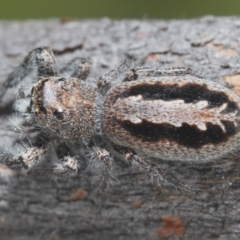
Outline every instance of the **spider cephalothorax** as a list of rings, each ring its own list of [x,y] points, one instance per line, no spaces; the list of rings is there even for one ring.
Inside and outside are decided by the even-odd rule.
[[[39,125],[58,137],[67,140],[81,140],[85,143],[89,142],[94,132],[95,120],[96,116],[95,110],[96,106],[96,93],[95,89],[87,84],[83,81],[76,78],[71,78],[51,77],[49,78],[39,78],[38,83],[35,84],[32,89],[31,100],[31,110],[34,114]]]

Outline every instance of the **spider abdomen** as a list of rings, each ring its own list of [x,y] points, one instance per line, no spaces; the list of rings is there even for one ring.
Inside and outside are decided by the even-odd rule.
[[[200,160],[204,161],[211,159],[216,158],[233,149],[238,145],[238,139],[240,138],[239,127],[239,97],[227,88],[221,85],[211,81],[193,76],[185,75],[187,76],[170,76],[148,77],[129,82],[126,82],[111,88],[106,95],[103,110],[103,130],[107,137],[113,142],[123,146],[130,147],[137,152],[145,153],[149,156],[156,157],[168,160],[181,160],[185,161]]]

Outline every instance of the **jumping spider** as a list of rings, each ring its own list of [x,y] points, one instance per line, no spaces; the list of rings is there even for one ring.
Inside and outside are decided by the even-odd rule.
[[[2,88],[1,97],[7,88],[15,86],[36,67],[38,72],[38,80],[27,95],[22,89],[14,108],[20,119],[20,124],[15,124],[15,130],[26,134],[35,133],[34,139],[45,139],[39,142],[32,140],[32,146],[23,145],[12,149],[1,147],[0,161],[16,171],[28,173],[43,161],[49,162],[46,154],[49,148],[55,147],[59,161],[46,168],[50,175],[66,176],[77,171],[78,167],[77,159],[72,150],[72,146],[84,149],[84,154],[97,166],[101,169],[98,192],[102,193],[106,187],[109,180],[113,160],[115,157],[127,160],[145,172],[153,182],[160,186],[164,184],[185,191],[193,191],[188,185],[181,182],[171,173],[150,161],[149,158],[190,162],[203,162],[219,158],[224,154],[233,150],[238,146],[240,135],[238,130],[239,114],[239,97],[226,87],[206,79],[199,77],[189,69],[184,68],[162,69],[147,67],[140,67],[126,71],[124,64],[117,69],[109,72],[99,78],[97,86],[92,86],[87,80],[91,65],[87,60],[78,58],[73,60],[60,71],[55,62],[52,50],[46,46],[32,51],[25,58],[22,64],[12,73],[8,77]],[[65,72],[71,73],[70,77],[64,78],[59,76]]]

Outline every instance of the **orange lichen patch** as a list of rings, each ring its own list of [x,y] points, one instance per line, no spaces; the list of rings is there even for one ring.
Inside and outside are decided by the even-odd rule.
[[[236,49],[221,49],[223,50],[219,51],[218,56],[221,57],[231,57],[229,56],[233,57],[231,56],[237,56],[238,53]]]
[[[160,236],[164,237],[168,237],[171,235],[176,235],[180,237],[183,237],[184,233],[184,224],[182,220],[179,216],[165,216],[161,218],[162,222],[162,226],[161,228],[157,228],[156,231]]]
[[[199,187],[200,189],[205,190],[209,189],[209,186],[206,184],[200,184]]]
[[[145,32],[140,32],[138,35],[139,39],[145,39],[147,35]]]
[[[237,56],[238,54],[237,50],[234,48],[225,48],[225,46],[221,44],[216,44],[210,43],[206,45],[208,46],[208,47],[215,50],[216,52],[218,57],[228,57]]]
[[[230,87],[233,87],[233,89],[232,89],[236,94],[240,96],[240,74],[236,74],[236,75],[229,76],[225,76],[223,79],[223,81],[224,81],[232,86]]]
[[[76,192],[71,195],[70,199],[73,201],[83,200],[86,199],[88,194],[87,193],[84,189],[79,188]]]
[[[137,208],[141,207],[144,203],[143,201],[133,201],[131,204],[131,205],[133,208]]]
[[[148,56],[146,57],[146,61],[150,61],[159,59],[160,58],[162,54],[158,53],[152,53],[148,54]]]
[[[170,195],[166,197],[165,200],[165,201],[169,201],[169,202],[177,200],[179,201],[183,201],[187,199],[186,196],[182,195],[178,196],[180,195]]]

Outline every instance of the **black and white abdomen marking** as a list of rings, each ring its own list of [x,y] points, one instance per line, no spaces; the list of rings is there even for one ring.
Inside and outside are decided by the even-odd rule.
[[[239,128],[239,97],[231,91],[223,86],[214,82],[187,75],[188,76],[172,76],[154,77],[125,83],[114,87],[110,89],[106,96],[103,113],[103,131],[110,140],[119,145],[130,147],[136,151],[144,153],[154,157],[160,157],[164,159],[175,160],[206,160],[215,158],[235,148],[238,144],[237,142],[240,137]]]

